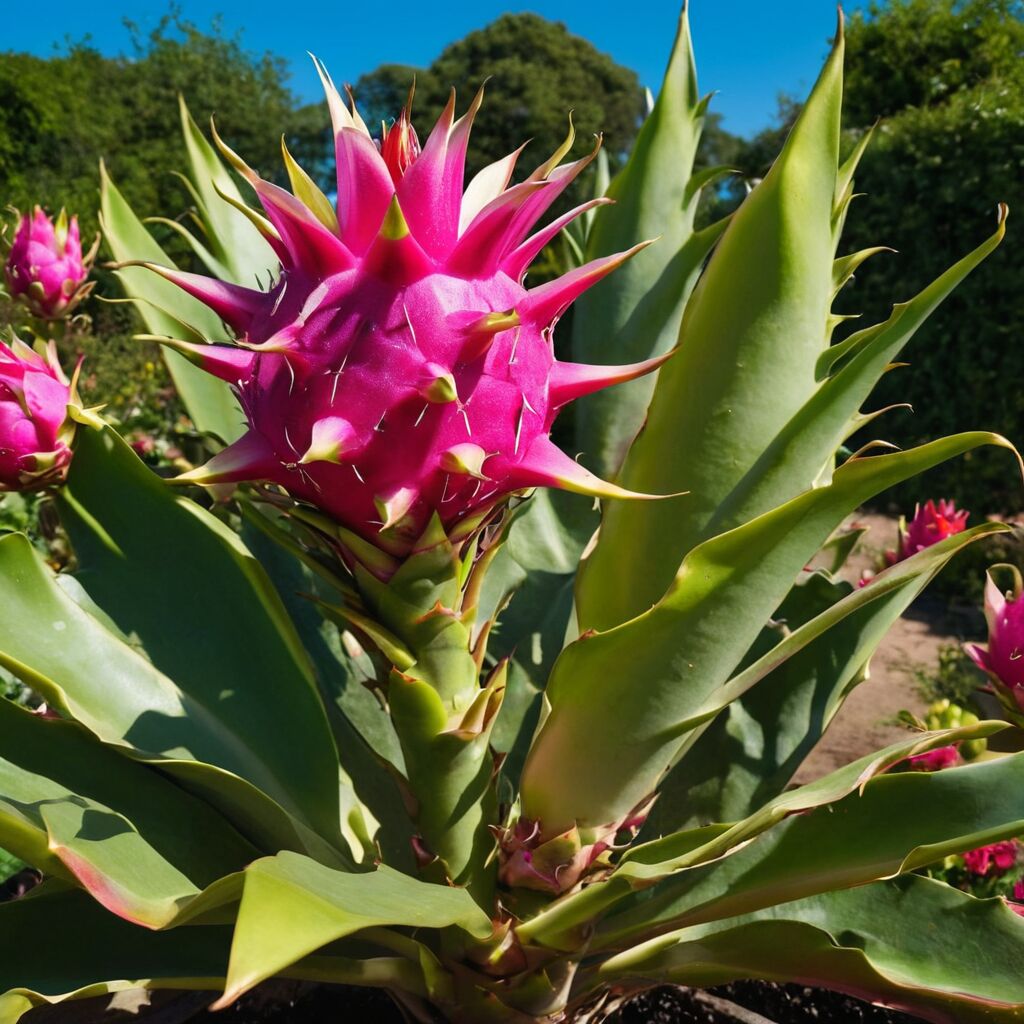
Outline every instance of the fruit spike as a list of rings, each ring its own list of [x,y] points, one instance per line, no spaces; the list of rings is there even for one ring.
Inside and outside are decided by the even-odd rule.
[[[599,480],[555,447],[548,436],[559,408],[576,397],[655,369],[662,359],[625,367],[591,367],[555,362],[549,327],[574,298],[640,248],[595,261],[528,292],[521,283],[529,262],[564,225],[599,201],[585,204],[537,231],[537,221],[594,156],[559,166],[573,144],[573,134],[520,185],[507,186],[518,152],[484,170],[462,192],[469,133],[483,97],[478,92],[468,112],[456,120],[454,95],[421,148],[407,108],[375,144],[353,105],[348,107],[319,64],[334,128],[338,166],[337,218],[319,189],[286,152],[284,161],[295,195],[265,181],[219,139],[221,150],[254,189],[266,215],[265,228],[278,239],[282,270],[266,293],[165,268],[149,266],[215,310],[238,334],[234,345],[198,345],[166,340],[203,368],[233,384],[248,421],[249,433],[182,480],[201,483],[267,481],[322,509],[344,529],[396,555],[408,551],[435,514],[451,535],[468,536],[486,520],[490,509],[514,492],[543,484],[608,497],[641,497]]]

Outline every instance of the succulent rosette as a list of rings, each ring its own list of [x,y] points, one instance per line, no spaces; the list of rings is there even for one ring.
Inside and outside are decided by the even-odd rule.
[[[63,207],[55,222],[37,205],[31,214],[18,215],[18,222],[5,262],[5,276],[8,289],[12,297],[24,303],[33,315],[46,320],[58,320],[68,315],[91,291],[92,285],[87,278],[98,247],[99,236],[83,258],[77,215],[69,219]]]
[[[560,167],[573,142],[572,130],[561,149],[515,185],[508,185],[520,151],[483,169],[464,189],[464,165],[471,127],[483,95],[456,121],[454,93],[422,149],[406,109],[376,143],[354,107],[346,107],[326,73],[322,74],[333,122],[338,172],[336,209],[285,153],[295,195],[262,179],[218,139],[221,149],[254,188],[266,214],[257,221],[279,258],[282,270],[266,292],[150,265],[212,308],[236,333],[234,346],[175,343],[179,350],[235,387],[250,427],[244,436],[184,479],[205,484],[264,480],[321,509],[345,528],[394,554],[405,554],[436,512],[446,530],[465,536],[511,493],[544,485],[611,497],[631,493],[600,480],[555,446],[549,436],[554,419],[567,403],[591,392],[654,370],[665,357],[621,367],[575,365],[554,358],[553,326],[575,298],[643,246],[589,263],[528,291],[523,280],[534,257],[572,219],[605,199],[588,202],[533,233],[533,227],[598,152]]]
[[[62,372],[53,343],[41,354],[16,338],[10,346],[0,341],[0,491],[30,490],[56,482],[63,478],[72,455],[70,445],[75,429],[74,409],[78,406],[74,385]]]
[[[1010,712],[1018,714],[1024,710],[1024,603],[1021,599],[1022,583],[1019,571],[1014,566],[996,566],[988,573],[985,591],[985,615],[988,627],[988,645],[966,644],[966,652],[981,669],[986,672],[993,684],[996,693]],[[1013,585],[1005,591],[995,581],[993,573],[1008,572]]]

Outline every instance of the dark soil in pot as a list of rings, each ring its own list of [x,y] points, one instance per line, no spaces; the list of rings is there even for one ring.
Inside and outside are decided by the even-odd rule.
[[[216,996],[206,993],[154,993],[152,1004],[127,1011],[107,1010],[108,999],[84,1001],[37,1009],[26,1016],[24,1024],[404,1024],[402,1017],[386,993],[367,989],[273,981],[257,988],[227,1010],[214,1014],[204,1009]],[[841,1024],[918,1024],[917,1019],[824,990],[762,982],[742,982],[704,992],[667,986],[633,997],[607,1024]]]

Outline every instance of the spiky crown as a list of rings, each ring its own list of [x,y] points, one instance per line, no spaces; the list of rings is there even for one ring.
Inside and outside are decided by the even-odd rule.
[[[531,235],[534,225],[597,153],[560,167],[574,140],[573,129],[557,152],[516,185],[509,185],[520,150],[482,170],[463,191],[465,158],[471,126],[482,101],[481,89],[465,115],[455,120],[455,91],[421,150],[407,108],[376,144],[353,103],[348,107],[319,63],[332,120],[337,156],[337,203],[335,208],[283,147],[293,193],[264,180],[213,133],[223,153],[252,186],[267,216],[245,208],[280,260],[280,275],[267,292],[145,263],[214,310],[238,337],[233,346],[169,342],[203,368],[235,386],[250,431],[184,480],[205,483],[268,480],[329,513],[336,521],[396,555],[404,553],[436,512],[446,528],[477,521],[511,493],[537,486],[556,486],[602,496],[640,497],[596,478],[552,444],[548,434],[559,409],[577,397],[654,370],[665,357],[616,368],[557,362],[551,345],[553,325],[575,298],[646,244],[592,262],[527,292],[522,283],[532,259],[570,220],[605,199],[585,203]]]

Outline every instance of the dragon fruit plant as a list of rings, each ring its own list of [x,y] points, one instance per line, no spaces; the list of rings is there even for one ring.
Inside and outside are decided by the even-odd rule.
[[[538,221],[591,159],[562,164],[573,142],[514,180],[518,152],[463,182],[463,163],[482,96],[457,120],[454,97],[421,146],[406,108],[376,141],[323,73],[339,163],[336,203],[283,151],[291,191],[267,182],[217,139],[234,176],[181,105],[197,235],[170,219],[152,228],[181,233],[209,274],[175,267],[102,169],[102,222],[123,283],[165,358],[212,457],[172,483],[156,477],[108,425],[81,426],[57,503],[75,555],[74,571],[55,575],[19,533],[0,538],[0,663],[46,700],[46,716],[0,701],[0,844],[47,876],[28,896],[0,907],[0,1023],[11,1024],[37,1005],[137,988],[208,989],[220,1008],[271,976],[382,987],[413,1021],[598,1021],[632,993],[665,981],[699,986],[754,976],[828,986],[944,1021],[1018,1020],[1024,1011],[1024,922],[1000,900],[978,900],[914,870],[1022,832],[1024,755],[988,756],[937,772],[886,772],[904,759],[981,740],[1009,724],[971,721],[916,734],[812,782],[793,787],[793,775],[866,669],[888,627],[959,548],[1007,527],[987,522],[922,547],[858,590],[836,576],[851,546],[840,523],[871,496],[954,455],[1010,442],[987,432],[962,433],[904,452],[836,454],[874,415],[860,406],[934,307],[1001,241],[1005,210],[992,236],[883,322],[831,343],[837,294],[871,251],[837,256],[860,150],[840,162],[842,33],[775,166],[728,221],[694,230],[699,193],[719,172],[691,173],[703,119],[685,12],[664,84],[626,165],[603,195],[539,228]],[[558,279],[526,288],[529,264],[575,215],[578,264]],[[595,475],[550,440],[557,412],[581,399],[569,450],[593,453]],[[555,322],[575,299],[572,362],[554,354]]]

